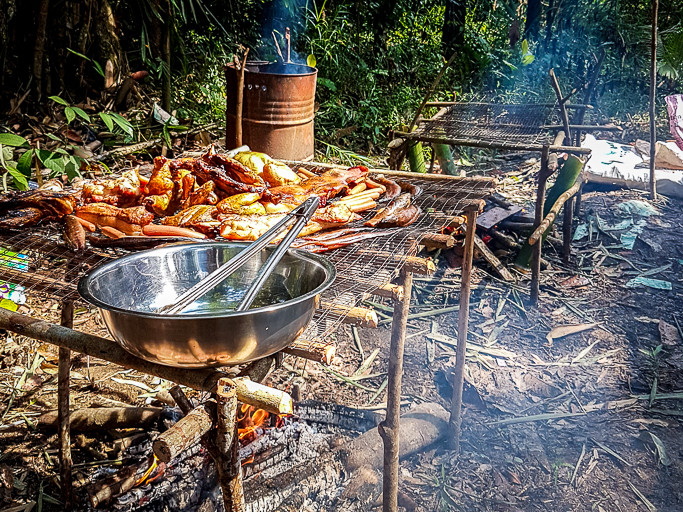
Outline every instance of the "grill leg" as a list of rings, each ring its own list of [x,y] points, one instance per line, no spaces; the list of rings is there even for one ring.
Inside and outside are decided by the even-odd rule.
[[[59,347],[58,374],[58,427],[60,470],[61,498],[65,510],[70,510],[72,505],[72,461],[70,447],[70,419],[69,415],[70,403],[70,374],[71,350]],[[69,328],[73,328],[73,300],[67,300],[62,304],[61,317],[61,325]]]
[[[535,209],[534,231],[540,225],[543,219],[546,184],[549,172],[548,170],[549,150],[549,146],[543,146],[541,160],[541,168],[539,174],[539,179]],[[532,304],[537,306],[540,292],[540,278],[542,247],[542,238],[533,246],[532,259],[532,274],[530,295]]]
[[[571,255],[572,229],[574,198],[570,198],[564,205],[563,232],[563,262],[568,265]]]
[[[401,383],[403,371],[403,360],[407,320],[411,298],[412,282],[412,273],[402,269],[400,276],[400,284],[404,291],[402,300],[395,300],[392,321],[390,352],[388,368],[387,405],[385,420],[377,427],[383,440],[384,448],[383,489],[383,512],[396,512],[398,505],[399,436],[400,401],[401,393]]]
[[[453,391],[449,424],[449,444],[451,449],[459,454],[462,416],[461,412],[464,371],[466,351],[472,266],[476,221],[478,214],[477,210],[466,211],[466,223],[467,227],[462,267],[457,338],[456,355],[456,362],[453,375]]]
[[[235,385],[228,379],[219,379],[216,396],[217,400],[217,426],[215,444],[219,455],[215,461],[217,468],[219,480],[222,489],[225,512],[243,512],[246,508],[245,499],[243,491],[241,465],[238,452],[239,442],[237,431],[237,417],[238,403]]]

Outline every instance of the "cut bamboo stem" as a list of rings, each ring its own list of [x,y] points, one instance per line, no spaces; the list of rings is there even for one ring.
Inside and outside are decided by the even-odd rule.
[[[70,375],[71,351],[67,348],[60,347],[58,365],[58,413],[57,417],[59,445],[61,497],[65,509],[69,510],[72,505],[72,464],[70,434]],[[61,325],[70,329],[73,325],[74,308],[72,300],[67,300],[62,304],[61,317]]]
[[[384,444],[383,493],[383,512],[396,512],[398,504],[399,435],[401,383],[403,371],[403,360],[407,322],[409,311],[412,286],[412,274],[405,267],[400,273],[400,284],[404,289],[404,297],[402,301],[395,301],[392,326],[388,371],[387,400],[386,419],[377,427]]]
[[[469,210],[466,214],[467,220],[467,227],[463,259],[458,317],[458,326],[456,356],[456,362],[453,374],[453,391],[451,407],[451,414],[449,420],[449,443],[452,450],[459,454],[462,416],[462,397],[468,326],[472,266],[474,247],[474,241],[478,212]]]

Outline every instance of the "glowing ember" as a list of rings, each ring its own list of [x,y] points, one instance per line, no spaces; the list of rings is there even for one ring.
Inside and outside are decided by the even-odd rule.
[[[238,415],[238,433],[242,446],[246,445],[254,441],[266,429],[273,427],[270,420],[271,414],[264,410],[255,408],[247,404],[243,404],[240,409]],[[277,428],[283,424],[283,416],[276,416],[277,419],[274,426]]]
[[[141,477],[136,481],[134,486],[137,487],[142,485],[146,485],[153,482],[161,477],[165,473],[166,465],[165,463],[159,461],[155,454],[153,457],[149,467]]]

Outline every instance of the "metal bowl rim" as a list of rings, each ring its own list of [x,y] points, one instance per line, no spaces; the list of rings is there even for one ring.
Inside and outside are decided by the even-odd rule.
[[[89,271],[78,282],[78,292],[85,301],[107,311],[148,318],[171,320],[192,320],[200,318],[206,319],[235,318],[244,316],[270,312],[312,299],[331,286],[336,278],[336,269],[332,263],[322,256],[300,249],[289,249],[288,253],[293,253],[299,258],[311,261],[323,268],[326,274],[326,278],[318,287],[304,294],[284,302],[238,312],[227,310],[221,313],[204,313],[172,315],[166,315],[149,312],[131,310],[107,304],[90,293],[89,286],[91,280],[98,274],[122,261],[143,255],[152,252],[170,252],[184,248],[211,246],[227,246],[246,247],[248,243],[238,242],[201,242],[160,248],[155,248],[130,254],[103,264]]]

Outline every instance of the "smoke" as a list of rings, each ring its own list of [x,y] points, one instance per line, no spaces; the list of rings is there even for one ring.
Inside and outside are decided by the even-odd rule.
[[[272,61],[282,60],[278,53],[274,39],[276,39],[283,57],[286,62],[288,56],[287,52],[286,29],[290,28],[290,48],[289,57],[292,63],[306,64],[307,54],[305,47],[304,35],[309,4],[308,0],[273,0],[264,11],[261,32],[262,38],[260,52],[261,59]]]

